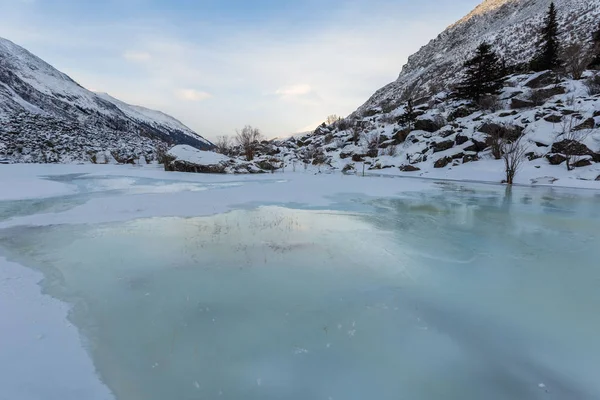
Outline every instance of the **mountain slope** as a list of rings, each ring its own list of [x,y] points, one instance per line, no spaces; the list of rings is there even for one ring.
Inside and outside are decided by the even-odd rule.
[[[0,38],[0,142],[0,152],[14,161],[42,162],[88,161],[91,154],[100,151],[120,154],[125,158],[154,157],[155,147],[161,144],[186,144],[202,149],[212,149],[212,144],[175,119],[157,111],[129,105],[107,95],[99,95],[84,88],[69,77],[21,47],[5,39]],[[75,148],[67,145],[61,154],[44,154],[52,150],[42,145],[53,137],[61,137],[66,131],[70,137],[88,138]],[[22,152],[24,148],[31,152],[24,157]]]
[[[449,27],[436,38],[409,58],[397,80],[378,90],[358,111],[360,113],[383,106],[393,105],[405,100],[409,97],[417,97],[435,93],[454,84],[460,76],[463,64],[472,54],[475,48],[483,41],[491,43],[510,65],[528,62],[533,54],[538,31],[552,0],[486,0],[466,16]],[[559,15],[560,33],[564,43],[580,42],[585,43],[591,39],[591,33],[597,29],[600,13],[600,0],[555,0]]]

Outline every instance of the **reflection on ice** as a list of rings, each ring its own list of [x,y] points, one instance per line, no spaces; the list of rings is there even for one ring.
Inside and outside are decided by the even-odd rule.
[[[399,399],[586,399],[600,397],[596,366],[600,355],[599,279],[600,237],[598,230],[598,204],[593,197],[515,189],[511,192],[452,184],[430,193],[408,194],[402,198],[362,200],[339,208],[361,212],[341,212],[265,207],[202,218],[154,218],[114,224],[10,229],[0,233],[0,245],[23,264],[39,267],[46,274],[45,290],[76,305],[72,318],[86,336],[100,374],[119,399]]]

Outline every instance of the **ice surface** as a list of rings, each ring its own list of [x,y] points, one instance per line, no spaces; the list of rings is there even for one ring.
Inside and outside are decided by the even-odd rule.
[[[54,206],[53,213],[14,219],[0,231],[0,251],[16,262],[42,270],[45,292],[74,305],[71,318],[86,339],[98,373],[119,400],[176,398],[271,399],[591,399],[600,397],[596,366],[600,355],[599,279],[600,237],[597,228],[600,217],[598,194],[546,188],[518,188],[441,182],[422,185],[416,180],[317,177],[258,180],[206,177],[204,182],[156,181],[124,177],[90,176],[68,181],[89,197],[84,205]],[[197,216],[206,212],[206,199],[223,201],[231,212],[199,217],[187,214],[195,203]],[[289,191],[307,189],[311,181],[314,192],[292,207]],[[372,195],[351,194],[357,182]],[[180,200],[165,215],[162,203]],[[99,216],[85,213],[94,203]],[[270,196],[277,205],[262,206]],[[118,211],[131,210],[121,219]],[[134,204],[144,212],[134,213]],[[319,199],[327,193],[328,202]]]

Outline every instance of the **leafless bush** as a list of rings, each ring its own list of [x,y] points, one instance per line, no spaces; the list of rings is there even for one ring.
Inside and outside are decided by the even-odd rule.
[[[232,144],[231,139],[229,136],[223,135],[218,137],[217,138],[215,142],[216,152],[222,154],[226,155],[230,155],[232,151]]]
[[[247,161],[252,161],[254,158],[254,154],[256,150],[257,145],[260,141],[262,136],[258,128],[254,128],[251,126],[247,125],[240,131],[236,131],[236,139],[237,143],[241,146],[246,156]]]
[[[486,141],[487,145],[490,146],[493,157],[498,160],[502,158],[505,145],[509,142],[517,141],[521,136],[521,130],[517,126],[505,123],[503,124],[490,124],[489,133],[487,134]]]
[[[326,120],[326,125],[332,125],[339,121],[343,120],[342,119],[340,116],[333,114],[329,116],[328,116]]]
[[[351,128],[350,126],[350,131],[352,138],[352,140],[355,146],[359,144],[358,143],[360,139],[360,129],[356,126],[352,126]]]
[[[483,110],[488,110],[492,112],[493,113],[497,111],[502,108],[502,106],[498,96],[490,95],[482,97],[481,97],[477,103],[479,107]]]
[[[514,178],[521,167],[524,160],[527,149],[523,140],[523,135],[514,141],[504,141],[502,147],[502,156],[505,165],[506,179],[506,183],[511,186],[514,182]]]
[[[574,105],[575,103],[575,96],[573,95],[569,95],[571,96],[567,96],[566,99],[565,104],[570,107]]]
[[[584,83],[586,85],[587,89],[589,95],[592,96],[600,94],[600,75],[596,74],[591,77],[587,79]]]
[[[590,131],[585,129],[576,129],[576,121],[571,115],[569,118],[565,118],[561,124],[561,133],[559,134],[560,142],[555,144],[555,146],[559,146],[563,155],[565,156],[567,169],[571,171],[579,160],[580,156],[585,155],[586,150],[585,146],[582,142],[589,136]]]
[[[155,149],[156,159],[159,164],[164,164],[166,160],[166,154],[168,150],[168,147],[166,143],[160,143],[156,145]]]
[[[370,156],[377,156],[377,154],[373,155],[374,153],[378,153],[378,149],[380,144],[381,138],[380,134],[377,132],[370,133],[364,134],[362,139],[363,143],[363,151]]]
[[[383,150],[383,155],[394,157],[398,154],[397,145],[391,145],[384,149]]]
[[[592,60],[592,52],[587,49],[580,43],[574,43],[563,49],[562,58],[564,64],[565,72],[574,79],[577,80],[581,79],[584,72]]]
[[[447,125],[447,121],[445,117],[444,116],[440,114],[436,114],[432,119],[438,130]]]

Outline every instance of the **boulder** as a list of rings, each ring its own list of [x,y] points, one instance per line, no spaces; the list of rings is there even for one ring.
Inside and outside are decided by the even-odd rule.
[[[510,104],[511,109],[531,108],[535,106],[534,102],[517,98],[513,98],[511,101],[511,106]]]
[[[594,180],[596,181],[600,181],[600,175]]]
[[[352,156],[352,153],[349,153],[341,152],[339,156],[341,158],[339,159],[344,159],[348,158]]]
[[[459,107],[450,113],[448,117],[448,121],[451,122],[457,119],[467,117],[471,115],[474,111],[469,109],[465,107]]]
[[[405,172],[413,172],[420,171],[420,168],[410,165],[404,165],[399,167],[399,170]]]
[[[469,139],[467,136],[463,136],[459,134],[459,135],[456,136],[455,141],[456,145],[461,145],[469,141]]]
[[[450,157],[443,157],[435,162],[434,164],[434,168],[443,168],[445,167],[453,161],[454,160]]]
[[[164,167],[166,171],[171,171],[201,173],[210,173],[221,174],[229,172],[242,173],[264,173],[265,171],[257,166],[253,163],[235,159],[210,151],[202,151],[188,145],[177,145],[168,151],[165,155]]]
[[[480,152],[484,150],[488,147],[486,143],[484,142],[479,141],[475,139],[470,139],[473,144],[469,146],[464,149],[465,151],[476,152]]]
[[[544,120],[551,123],[557,123],[561,122],[563,118],[561,115],[552,114],[545,117]]]
[[[353,154],[352,157],[352,161],[357,162],[363,162],[366,160],[364,159],[365,155],[363,154]]]
[[[572,167],[577,168],[584,167],[592,165],[592,164],[591,160],[587,159],[582,159],[578,161],[577,161],[572,164]]]
[[[552,152],[557,153],[568,154],[581,156],[586,155],[592,155],[593,153],[587,146],[577,141],[573,140],[562,140],[562,141],[554,143],[552,147]]]
[[[466,163],[477,161],[479,161],[479,157],[475,154],[471,154],[473,155],[465,155],[463,158],[463,164]]]
[[[420,130],[432,133],[435,132],[440,129],[439,125],[433,121],[429,119],[420,119],[415,122],[414,129],[416,130]]]
[[[559,165],[566,161],[567,158],[565,156],[558,154],[553,154],[551,155],[547,155],[546,157],[551,165]]]
[[[447,150],[453,147],[455,142],[451,140],[447,140],[445,141],[432,143],[432,148],[434,153],[435,153]]]
[[[541,73],[537,76],[528,80],[525,84],[526,87],[533,88],[538,88],[550,85],[556,81],[556,77],[552,71],[546,71]]]
[[[460,159],[464,158],[464,153],[462,152],[455,154],[452,156],[451,155],[452,159]]]
[[[582,123],[574,127],[573,130],[576,131],[584,130],[589,129],[594,129],[595,127],[595,122],[594,118],[588,118]]]

